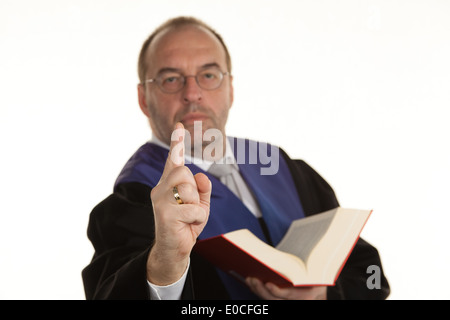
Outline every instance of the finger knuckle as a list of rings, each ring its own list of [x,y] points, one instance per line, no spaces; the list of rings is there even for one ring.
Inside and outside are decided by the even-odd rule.
[[[192,195],[194,192],[194,186],[193,188],[192,184],[186,183],[184,183],[178,186],[178,191],[187,196],[188,195]]]
[[[179,172],[183,175],[187,177],[193,176],[191,171],[188,167],[184,166],[180,166],[182,167],[178,167],[177,170],[179,170]]]

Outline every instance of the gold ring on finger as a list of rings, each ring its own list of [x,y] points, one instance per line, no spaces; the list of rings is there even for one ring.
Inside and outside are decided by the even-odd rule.
[[[174,197],[178,204],[183,204],[183,202],[178,192],[178,189],[177,186],[173,187],[173,191],[172,189]]]

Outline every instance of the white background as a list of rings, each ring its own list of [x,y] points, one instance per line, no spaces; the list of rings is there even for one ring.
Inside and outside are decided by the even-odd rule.
[[[64,1],[0,0],[0,299],[84,299],[81,271],[90,261],[93,250],[86,236],[89,213],[96,204],[110,194],[117,174],[134,151],[150,137],[148,125],[137,104],[137,57],[142,43],[155,27],[170,17],[181,15],[193,15],[212,25],[225,39],[232,54],[235,91],[235,100],[227,129],[229,134],[278,144],[292,156],[306,160],[333,186],[343,207],[375,209],[362,236],[378,248],[392,289],[391,299],[449,299],[448,267],[450,260],[448,185],[450,178],[449,160],[450,54],[450,1],[300,0],[152,1]]]

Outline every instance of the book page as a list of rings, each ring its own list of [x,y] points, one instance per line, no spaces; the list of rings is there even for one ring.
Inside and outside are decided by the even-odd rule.
[[[322,214],[309,217],[306,219],[300,219],[293,222],[289,228],[286,234],[276,248],[281,251],[293,254],[301,259],[306,264],[311,252],[325,234],[331,224],[336,213],[337,209],[334,209]]]
[[[336,278],[336,274],[340,269],[358,239],[359,235],[372,211],[365,210],[347,209],[340,208],[337,212],[326,236],[321,239],[309,257],[308,261],[310,268],[309,273],[311,277],[321,282],[332,282]]]

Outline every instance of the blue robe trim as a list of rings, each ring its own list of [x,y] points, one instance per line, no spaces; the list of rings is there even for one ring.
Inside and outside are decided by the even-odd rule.
[[[253,193],[259,205],[263,218],[266,223],[273,245],[276,246],[282,238],[293,220],[303,218],[304,214],[293,179],[286,163],[282,156],[278,152],[279,170],[273,175],[261,175],[261,169],[268,166],[262,164],[257,156],[257,161],[250,161],[249,155],[258,155],[259,143],[235,138],[229,138],[242,176]],[[263,241],[268,242],[258,220],[232,192],[216,178],[193,164],[186,164],[194,175],[201,172],[207,175],[212,183],[211,205],[208,222],[198,239],[205,239],[239,229],[247,228]],[[114,188],[120,184],[130,182],[139,182],[152,188],[159,182],[168,154],[168,150],[152,143],[146,143],[138,149],[136,153],[130,158],[119,175],[115,183]],[[256,299],[248,288],[231,276],[219,270],[219,275],[227,288],[232,299]],[[242,161],[243,144],[245,147],[245,161]],[[241,154],[237,157],[238,148]],[[271,151],[270,145],[266,150]],[[271,158],[271,154],[265,156]],[[234,145],[240,144],[239,148]]]

